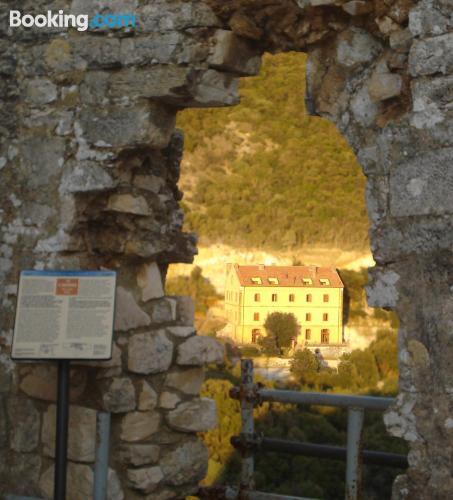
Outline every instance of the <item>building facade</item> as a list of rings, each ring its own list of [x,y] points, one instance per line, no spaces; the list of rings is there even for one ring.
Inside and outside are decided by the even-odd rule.
[[[343,329],[343,296],[344,286],[336,269],[312,266],[276,266],[227,264],[225,292],[225,311],[229,326],[229,336],[238,344],[256,344],[260,337],[266,335],[264,324],[268,315],[274,312],[293,313],[300,327],[296,342],[297,346],[314,347],[336,347],[345,345]]]

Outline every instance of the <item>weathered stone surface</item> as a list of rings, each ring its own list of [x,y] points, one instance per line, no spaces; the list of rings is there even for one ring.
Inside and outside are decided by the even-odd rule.
[[[5,405],[4,397],[0,395],[0,447],[6,447],[8,442],[8,423],[6,409],[6,403]]]
[[[195,107],[215,107],[230,106],[239,102],[239,79],[232,75],[223,73],[215,70],[207,70],[199,75],[191,91],[192,97],[186,104]]]
[[[130,469],[127,471],[127,475],[132,488],[136,489],[144,493],[150,493],[155,490],[164,477],[161,467],[157,466],[147,468],[139,469]]]
[[[76,464],[68,461],[67,476],[67,496],[73,500],[85,500],[93,495],[93,471],[88,465]],[[46,498],[53,498],[54,472],[54,466],[50,466],[42,475],[39,484],[42,495]]]
[[[231,31],[219,30],[214,34],[214,47],[210,56],[208,62],[212,67],[243,75],[256,75],[259,71],[261,63],[261,59],[257,51],[250,46],[249,42],[239,37]]]
[[[164,292],[163,287],[161,274],[157,263],[152,262],[148,264],[145,264],[141,267],[137,276],[137,283],[141,290],[142,300],[146,302],[152,299],[160,298],[164,296]]]
[[[372,11],[373,7],[371,3],[366,1],[360,0],[353,0],[349,1],[342,5],[342,9],[349,14],[353,16],[366,14]]]
[[[111,381],[107,390],[103,395],[103,401],[105,409],[113,413],[119,413],[131,411],[136,408],[136,398],[134,386],[129,378],[116,378]]]
[[[141,441],[149,437],[157,431],[160,425],[161,417],[159,413],[155,412],[133,412],[126,415],[122,420],[120,437],[124,441],[130,442]]]
[[[157,373],[162,372],[168,369],[172,361],[173,355],[173,344],[166,336],[163,330],[133,335],[130,339],[128,349],[128,369],[133,372],[137,373],[146,374]]]
[[[148,325],[152,322],[150,318],[138,305],[131,292],[121,287],[117,287],[116,296],[116,305],[114,329],[118,331],[125,331]]]
[[[95,457],[96,435],[96,411],[92,409],[74,405],[70,405],[69,414],[68,456],[68,459],[79,462],[94,462]],[[44,416],[41,437],[44,449],[44,454],[51,457],[55,457],[56,405],[51,404]]]
[[[126,464],[137,466],[152,464],[157,462],[159,458],[160,450],[159,446],[152,444],[135,444],[131,445],[126,445],[122,447],[119,453],[120,455],[120,460]]]
[[[41,365],[30,366],[26,371],[20,383],[20,388],[23,392],[32,397],[38,399],[51,402],[55,402],[57,398],[57,367],[45,364]],[[85,390],[87,382],[87,374],[81,370],[71,370],[70,381],[70,402],[78,401],[77,400]]]
[[[192,326],[171,326],[166,328],[166,331],[172,335],[179,338],[186,338],[195,334],[195,328]]]
[[[144,380],[141,384],[139,395],[138,409],[141,411],[149,411],[154,409],[157,405],[158,400],[158,396],[155,390]]]
[[[38,485],[42,463],[42,459],[38,454],[22,453],[14,453],[8,455],[8,465],[10,465],[10,473],[4,477],[2,473],[2,467],[0,464],[0,477],[2,480],[3,491],[9,492],[11,490],[5,490],[4,488],[8,482],[14,485],[14,493],[18,495],[35,495],[39,494],[39,490]],[[25,477],[27,480],[23,481]]]
[[[145,198],[142,196],[136,196],[129,194],[114,194],[109,198],[106,210],[119,212],[137,215],[147,216],[151,214],[150,209],[147,203]]]
[[[195,308],[194,303],[191,297],[186,297],[182,296],[177,298],[177,313],[178,323],[181,325],[193,327],[194,322]]]
[[[175,113],[167,108],[157,104],[149,104],[143,103],[139,106],[133,107],[119,106],[94,109],[92,107],[83,109],[80,120],[81,137],[90,144],[101,147],[109,147],[142,146],[160,148],[167,146],[175,124]]]
[[[172,322],[176,320],[176,315],[177,303],[175,299],[166,297],[168,298],[163,298],[155,302],[153,302],[151,312],[151,319],[153,323],[167,323]]]
[[[387,73],[375,73],[369,83],[368,89],[370,97],[374,101],[381,101],[398,96],[402,91],[402,78],[399,74]]]
[[[170,426],[177,430],[185,432],[204,432],[217,426],[217,414],[215,401],[207,398],[203,398],[179,404],[175,410],[169,412],[167,416],[167,420]]]
[[[208,453],[206,448],[201,442],[195,441],[191,441],[179,446],[175,450],[168,452],[161,458],[160,463],[165,479],[166,483],[172,485],[180,485],[191,482],[197,482],[205,477],[207,470]]]
[[[38,445],[41,422],[41,418],[39,413],[30,399],[12,396],[7,400],[7,410],[9,422],[15,424],[10,426],[10,445],[13,450],[19,452],[30,452],[36,449]]]
[[[413,76],[424,75],[431,75],[436,73],[447,74],[453,72],[453,55],[451,48],[453,41],[453,33],[449,33],[444,35],[414,42],[409,55],[409,67],[410,71]]]
[[[176,394],[169,392],[162,392],[159,401],[159,406],[160,408],[169,409],[174,409],[181,400],[181,398]]]
[[[71,193],[92,192],[103,191],[112,189],[116,186],[116,182],[112,178],[100,165],[95,162],[89,161],[80,161],[75,164],[69,163],[63,176],[59,189],[61,193]]]
[[[360,30],[354,30],[347,32],[345,32],[338,37],[337,46],[337,59],[340,64],[349,68],[353,68],[372,61],[381,51],[381,46],[377,40],[372,35]]]
[[[177,363],[180,365],[202,365],[212,363],[219,363],[223,362],[224,356],[224,346],[216,340],[210,337],[195,336],[190,338],[180,345],[177,350]]]
[[[165,381],[165,385],[169,387],[175,388],[186,394],[195,395],[199,394],[204,378],[204,369],[200,367],[193,368],[169,372],[166,377]]]
[[[446,148],[440,151],[428,153],[399,166],[393,169],[390,178],[390,212],[397,217],[406,216],[440,214],[448,214],[453,212],[453,199],[449,194],[453,186],[453,173],[450,166],[453,159],[453,148]]]
[[[401,277],[395,272],[391,270],[375,269],[371,268],[369,272],[370,281],[366,289],[368,305],[372,307],[392,308],[396,307],[398,298],[399,296],[397,288],[397,284]]]
[[[57,98],[57,87],[49,80],[45,78],[38,78],[30,80],[27,84],[25,100],[34,105],[44,105],[56,100]]]

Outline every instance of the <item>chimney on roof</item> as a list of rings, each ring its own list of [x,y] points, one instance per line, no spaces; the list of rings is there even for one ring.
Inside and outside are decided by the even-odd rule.
[[[310,265],[309,268],[309,272],[311,276],[313,279],[316,278],[317,272],[317,267],[313,265]]]
[[[265,266],[264,264],[260,264],[259,263],[258,268],[260,271],[264,271],[265,270]]]

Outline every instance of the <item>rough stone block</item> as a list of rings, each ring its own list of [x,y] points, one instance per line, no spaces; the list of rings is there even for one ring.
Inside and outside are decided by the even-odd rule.
[[[128,349],[128,368],[131,372],[144,374],[159,373],[167,370],[171,364],[173,356],[173,344],[166,336],[163,330],[133,335],[130,339]]]
[[[164,474],[166,483],[172,485],[180,485],[191,482],[195,483],[204,478],[207,472],[208,454],[206,447],[200,441],[190,441],[179,446],[174,450],[166,453],[160,460],[160,465]]]
[[[239,79],[231,74],[221,72],[214,70],[208,70],[200,73],[195,81],[193,86],[190,92],[192,97],[184,104],[193,107],[219,107],[235,105],[239,103]]]
[[[135,196],[131,194],[114,194],[109,197],[106,209],[108,211],[138,215],[145,216],[151,215],[151,211],[146,200],[143,196]]]
[[[167,415],[167,421],[171,428],[184,432],[205,432],[216,427],[217,425],[217,414],[215,401],[207,398],[201,398],[179,404],[176,409],[170,411]]]
[[[77,163],[69,162],[67,163],[59,189],[60,193],[83,193],[103,191],[113,189],[117,183],[98,163],[90,161],[78,161]]]
[[[430,0],[425,0],[418,3],[409,13],[409,28],[414,36],[424,37],[441,35],[447,33],[449,27],[453,26],[453,20],[444,15],[434,6]]]
[[[373,10],[373,5],[369,2],[361,0],[353,0],[349,1],[342,5],[342,9],[349,14],[353,16],[362,15],[366,14]]]
[[[367,301],[369,306],[373,307],[390,308],[395,308],[399,297],[399,293],[397,289],[397,284],[401,277],[397,273],[390,269],[384,269],[374,267],[376,268],[369,269],[369,283],[366,287]]]
[[[175,112],[169,108],[159,104],[144,101],[140,105],[128,106],[86,107],[82,110],[79,123],[82,138],[89,144],[100,147],[127,148],[143,146],[159,149],[167,146],[175,125]]]
[[[447,119],[450,105],[453,100],[453,76],[447,76],[438,78],[420,78],[413,82],[412,87],[413,111],[411,118],[411,124],[418,129],[432,129]]]
[[[36,454],[24,453],[15,453],[8,455],[8,474],[7,479],[4,484],[0,485],[0,492],[1,488],[8,484],[14,485],[14,493],[17,495],[34,495],[38,494],[38,486],[42,464],[42,460],[40,456]],[[0,464],[0,478],[2,475],[2,467]]]
[[[57,370],[56,366],[46,365],[34,365],[27,368],[26,372],[21,380],[19,387],[23,392],[32,397],[38,399],[51,402],[55,402],[57,393]],[[73,402],[77,400],[85,390],[87,381],[87,374],[81,370],[72,369],[70,377],[70,401]]]
[[[448,74],[453,72],[453,52],[451,49],[453,45],[453,33],[449,33],[441,36],[415,41],[409,53],[409,69],[412,76],[429,75],[437,73]]]
[[[250,42],[238,36],[231,31],[223,30],[217,30],[214,36],[214,46],[208,61],[211,67],[227,71],[241,75],[248,75],[252,76],[258,74],[261,66],[261,58],[257,50],[251,47]]]
[[[160,414],[156,412],[134,412],[126,415],[122,420],[120,437],[123,441],[130,442],[141,441],[149,437],[153,434],[158,431],[161,420]]]
[[[382,49],[381,45],[376,38],[364,31],[355,29],[344,32],[338,37],[337,46],[337,60],[339,64],[349,68],[353,68],[369,62],[375,59]]]
[[[152,444],[133,444],[129,445],[124,445],[119,452],[120,460],[124,463],[129,465],[138,466],[146,465],[155,463],[158,461],[160,452],[160,447],[156,445]]]
[[[13,396],[7,400],[7,410],[10,423],[14,423],[10,428],[10,445],[13,450],[19,452],[31,452],[38,446],[41,421],[40,413],[39,413],[30,399]]]
[[[191,336],[195,334],[195,327],[191,326],[172,326],[166,328],[166,331],[172,335],[179,338],[186,338]]]
[[[194,336],[187,340],[178,347],[177,354],[177,363],[180,365],[196,365],[200,366],[211,363],[219,363],[223,362],[224,356],[224,346],[216,340],[210,337]]]
[[[129,481],[132,488],[140,491],[146,494],[150,493],[155,490],[160,483],[164,477],[162,470],[159,466],[153,466],[153,467],[138,469],[129,469],[127,472],[127,476]]]
[[[185,296],[178,296],[177,299],[177,315],[178,323],[182,325],[191,327],[193,328],[195,312],[195,306],[192,298]]]
[[[158,400],[158,396],[155,390],[144,380],[141,384],[141,388],[139,394],[139,398],[138,409],[141,411],[149,411],[154,409],[157,405]]]
[[[397,96],[401,94],[403,81],[401,76],[399,74],[389,73],[375,73],[369,82],[368,87],[370,98],[374,101],[383,101]]]
[[[67,478],[67,496],[72,500],[86,500],[92,497],[93,493],[93,484],[94,480],[92,468],[87,465],[77,464],[68,461]],[[46,498],[53,498],[54,476],[54,467],[52,464],[42,475],[39,484],[42,495]]]
[[[195,395],[199,394],[204,378],[204,369],[200,367],[193,368],[169,372],[166,377],[165,382],[165,386],[174,388],[186,394]]]
[[[392,170],[390,178],[390,210],[391,214],[398,217],[420,215],[448,214],[453,213],[453,199],[450,194],[453,188],[453,171],[451,167],[453,160],[453,148],[445,148],[437,151],[418,156],[406,164],[402,164]]]
[[[149,325],[151,321],[150,317],[139,307],[131,292],[121,287],[117,287],[116,296],[116,304],[114,330],[119,331],[125,331]]]
[[[79,406],[71,405],[69,413],[68,455],[69,460],[81,462],[94,462],[95,457],[96,437],[96,411],[92,409]],[[43,450],[44,454],[51,457],[55,457],[56,405],[51,404],[44,415],[41,439],[44,447]]]
[[[129,378],[114,378],[106,391],[103,395],[103,401],[105,409],[113,413],[120,413],[135,410],[136,406],[136,398],[134,386]]]
[[[176,394],[169,392],[163,392],[160,397],[159,402],[159,406],[160,408],[169,409],[174,409],[181,400],[181,398]]]
[[[31,80],[27,83],[25,95],[25,100],[31,104],[41,106],[52,102],[56,100],[58,95],[56,85],[49,80],[45,78],[36,78]]]
[[[161,274],[157,263],[151,261],[151,263],[142,265],[137,276],[137,282],[141,290],[142,300],[146,302],[152,299],[160,298],[164,296],[164,292]]]
[[[152,322],[157,324],[164,323],[174,322],[177,316],[176,313],[177,303],[175,299],[166,297],[157,301],[152,304],[151,314],[151,318]]]

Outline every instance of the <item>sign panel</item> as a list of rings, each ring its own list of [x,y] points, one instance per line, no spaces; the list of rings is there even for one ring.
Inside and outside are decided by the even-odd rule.
[[[115,271],[22,271],[20,276],[12,350],[12,358],[18,360],[53,359],[109,360],[112,355],[112,347],[116,275]]]

